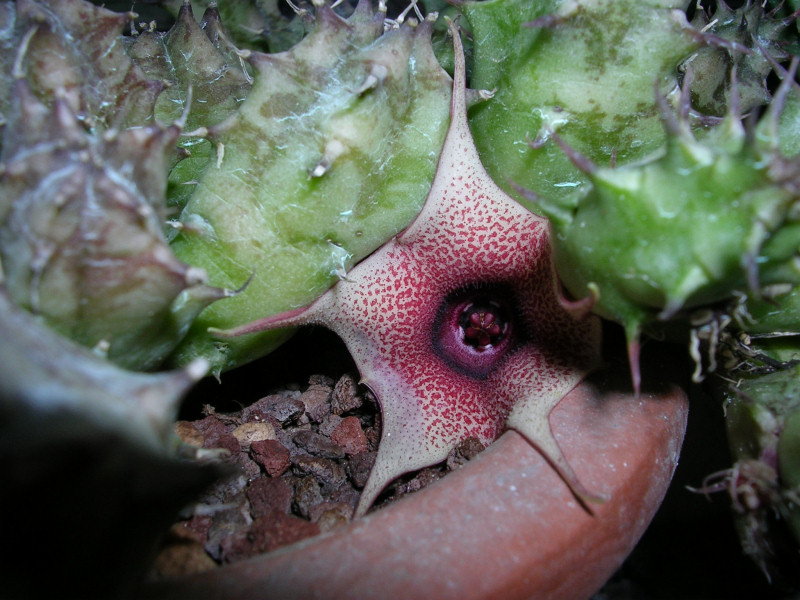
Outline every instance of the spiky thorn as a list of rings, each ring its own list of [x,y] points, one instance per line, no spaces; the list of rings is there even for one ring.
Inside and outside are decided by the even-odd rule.
[[[781,26],[787,27],[796,21],[800,15],[800,9],[797,10],[785,18],[781,22]],[[781,7],[782,2],[777,6],[767,15],[769,18],[773,18],[777,12]]]
[[[218,47],[225,47],[232,52],[238,57],[243,74],[247,83],[252,84],[254,80],[247,69],[245,61],[253,53],[249,50],[240,50],[230,39],[223,28],[217,2],[211,1],[204,13],[199,25],[211,42]]]
[[[309,15],[309,11],[303,8],[301,8],[291,0],[285,0],[295,14],[300,17],[304,17]],[[312,4],[316,7],[320,6],[323,3],[322,0],[312,0]]]
[[[345,151],[345,147],[342,142],[336,139],[332,139],[326,143],[322,156],[315,166],[307,172],[309,179],[313,179],[321,177],[328,172],[335,160]]]
[[[519,185],[510,179],[507,179],[508,184],[524,198],[529,201],[535,204],[539,203],[541,201],[541,197],[534,191]]]
[[[466,90],[467,98],[466,100],[468,107],[472,107],[493,98],[497,91],[496,87],[490,90],[486,89],[474,89],[470,88]]]
[[[686,122],[684,120],[682,127],[682,122],[675,114],[672,107],[660,91],[657,79],[654,83],[654,94],[656,103],[663,126],[667,134],[668,138],[675,137],[680,138],[688,132],[685,129]],[[684,90],[689,88],[686,76],[684,78],[684,84],[681,89],[681,105],[683,102],[683,98]]]
[[[641,326],[637,323],[635,324],[629,324],[625,327],[627,342],[627,354],[632,385],[635,398],[639,399],[641,392],[641,369],[640,365],[641,345]]]
[[[593,161],[568,144],[560,135],[553,131],[549,135],[556,143],[575,167],[583,173],[590,176],[596,172],[598,167]]]
[[[526,134],[526,142],[529,147],[534,150],[540,149],[549,141],[552,130],[545,127],[540,130],[535,138],[531,139],[529,135],[530,134]]]
[[[38,30],[38,25],[33,25],[25,34],[20,42],[12,69],[12,76],[14,80],[21,80],[25,78],[25,73],[22,64],[25,56],[29,48],[31,40]]]
[[[772,101],[767,110],[767,122],[769,126],[767,139],[770,141],[769,150],[775,153],[778,151],[779,144],[780,118],[786,103],[789,93],[792,88],[800,89],[800,87],[795,80],[800,62],[800,57],[793,57],[788,70],[781,65],[762,47],[760,47],[764,55],[770,62],[777,76],[781,79],[781,83],[775,93]]]
[[[705,46],[717,49],[722,49],[726,50],[732,54],[736,53],[750,55],[754,53],[752,49],[735,41],[725,39],[715,34],[707,32],[707,26],[700,30],[690,27],[685,30],[699,43]]]
[[[739,122],[742,118],[740,102],[738,75],[738,69],[736,64],[734,64],[731,69],[731,73],[730,78],[731,80],[729,108],[729,115],[732,121]]]
[[[416,15],[418,20],[421,21],[425,18],[420,10],[418,6],[418,0],[412,0],[409,4],[398,16],[396,20],[397,24],[402,24],[405,20],[408,14],[413,10]]]
[[[691,110],[691,85],[694,79],[694,73],[692,68],[689,65],[684,72],[683,80],[683,84],[679,98],[678,113],[679,122],[681,123],[687,132],[690,131],[689,118]],[[659,92],[655,92],[660,96]]]
[[[780,117],[790,90],[797,85],[795,79],[800,61],[800,57],[793,57],[788,70],[776,64],[776,72],[782,80],[764,117],[768,126],[767,145],[766,149],[772,156],[769,166],[770,178],[780,185],[796,190],[800,186],[797,162],[785,159],[782,155],[779,147]],[[752,239],[751,250],[743,254],[741,262],[744,271],[749,292],[755,298],[763,298],[759,277],[758,253],[761,242],[767,235],[767,228],[762,222],[756,222],[751,235]]]
[[[186,100],[181,114],[179,118],[173,122],[173,126],[177,128],[181,131],[183,130],[185,126],[189,116],[192,102],[193,98],[193,87],[190,83],[187,88]]]

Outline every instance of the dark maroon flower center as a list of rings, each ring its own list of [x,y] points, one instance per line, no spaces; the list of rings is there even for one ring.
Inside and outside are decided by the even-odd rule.
[[[483,305],[473,305],[465,307],[459,317],[459,325],[464,333],[464,342],[482,351],[502,341],[510,325],[502,314],[501,306],[496,302],[491,302]]]
[[[496,290],[467,290],[450,295],[440,308],[435,327],[434,345],[438,355],[456,370],[473,377],[482,378],[489,374],[498,362],[511,347],[514,333],[512,314],[502,289]]]

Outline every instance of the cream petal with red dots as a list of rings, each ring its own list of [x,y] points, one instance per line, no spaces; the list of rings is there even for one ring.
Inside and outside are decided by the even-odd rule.
[[[426,204],[408,229],[367,258],[311,306],[270,317],[224,333],[235,336],[264,329],[307,324],[321,324],[336,332],[345,342],[361,372],[362,380],[378,397],[382,412],[382,437],[377,457],[356,513],[364,514],[387,484],[400,475],[442,461],[463,439],[474,436],[487,445],[508,428],[517,430],[544,454],[579,499],[594,499],[574,474],[550,430],[549,416],[554,406],[599,363],[599,320],[586,314],[581,304],[564,300],[552,265],[548,223],[511,199],[491,180],[481,164],[468,127],[463,53],[457,33],[454,37],[456,64],[450,126]],[[477,326],[484,333],[466,330]]]

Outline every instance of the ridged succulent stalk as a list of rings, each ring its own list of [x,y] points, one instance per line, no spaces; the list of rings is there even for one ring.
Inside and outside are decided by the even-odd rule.
[[[421,207],[431,182],[447,124],[450,79],[437,62],[431,46],[432,21],[410,22],[388,30],[383,7],[376,10],[363,1],[346,20],[324,4],[316,7],[314,30],[291,50],[276,54],[252,53],[247,60],[253,71],[253,88],[234,115],[206,131],[213,145],[212,157],[175,225],[178,231],[170,246],[186,262],[205,267],[214,285],[242,290],[236,297],[210,307],[201,315],[173,359],[180,365],[197,355],[210,359],[215,371],[224,370],[263,354],[286,338],[285,332],[268,332],[222,342],[207,334],[208,327],[231,328],[262,316],[305,305],[345,275],[352,266],[408,224]]]
[[[709,43],[695,52],[680,65],[681,73],[691,72],[692,107],[702,115],[722,117],[730,110],[732,90],[731,82],[734,69],[736,73],[737,102],[740,112],[747,113],[770,102],[771,96],[767,79],[772,72],[776,62],[785,62],[790,56],[788,49],[791,45],[791,29],[794,25],[794,16],[778,16],[779,6],[767,7],[767,3],[748,0],[735,10],[723,0],[718,0],[712,13],[709,7],[698,6],[691,22],[696,29],[705,32]]]
[[[12,85],[0,162],[0,252],[8,291],[14,301],[42,318],[51,327],[86,346],[95,348],[124,367],[145,370],[159,365],[181,339],[196,315],[211,302],[226,296],[225,290],[206,285],[205,271],[178,261],[169,247],[162,228],[166,213],[166,177],[182,124],[157,125],[141,103],[162,85],[147,79],[119,45],[121,28],[128,18],[81,2],[37,3],[25,0],[16,4],[16,25],[21,43],[11,70]]]
[[[737,383],[729,387],[725,395],[726,426],[733,463],[730,468],[708,475],[699,491],[725,491],[730,497],[734,522],[745,553],[752,558],[768,578],[782,585],[796,586],[798,582],[796,549],[800,541],[800,411],[799,369],[797,360],[780,365],[772,360],[763,363],[765,356],[756,343],[748,348],[754,355],[734,373]],[[795,339],[793,355],[797,358],[800,348]]]
[[[545,2],[528,2],[524,0],[494,0],[487,2],[467,2],[461,6],[475,41],[471,87],[496,90],[495,97],[471,110],[470,120],[478,150],[491,176],[511,195],[522,201],[526,199],[513,188],[512,182],[553,200],[567,197],[588,182],[586,176],[553,144],[544,143],[555,132],[598,165],[619,165],[642,159],[662,147],[665,139],[653,90],[673,98],[678,86],[676,66],[703,43],[697,32],[687,25],[683,1],[550,0]]]
[[[689,120],[689,92],[686,86],[677,117],[664,101],[661,106],[667,141],[664,153],[639,164],[611,168],[596,166],[557,138],[562,149],[586,174],[592,185],[563,203],[530,196],[551,219],[558,270],[565,287],[577,298],[591,298],[596,312],[623,325],[627,332],[634,385],[639,386],[638,351],[642,332],[685,337],[690,313],[697,308],[732,299],[738,292],[759,296],[765,286],[797,283],[800,279],[798,255],[798,164],[781,153],[778,138],[767,136],[756,140],[744,130],[735,106],[722,123],[699,141],[691,132]],[[768,125],[778,120],[782,106],[774,103],[764,119]]]
[[[222,473],[219,468],[178,459],[178,438],[171,432],[182,395],[207,372],[207,362],[200,360],[180,371],[145,374],[126,371],[42,325],[32,314],[14,305],[0,281],[0,458],[4,466],[3,485],[0,489],[0,507],[9,518],[4,529],[4,541],[10,549],[0,568],[5,598],[117,598],[130,591],[145,576],[158,541],[179,510]],[[41,564],[48,564],[47,577],[42,577]]]

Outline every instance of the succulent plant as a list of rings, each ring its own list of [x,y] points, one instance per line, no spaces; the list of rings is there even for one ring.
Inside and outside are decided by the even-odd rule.
[[[757,297],[741,295],[715,312],[703,311],[708,317],[701,323],[696,320],[692,332],[692,353],[698,365],[696,375],[701,375],[701,366],[721,376],[712,380],[713,388],[724,401],[725,421],[732,460],[732,467],[710,474],[698,491],[708,492],[721,491],[729,494],[735,524],[744,550],[776,586],[798,586],[796,553],[793,548],[800,542],[800,479],[797,474],[800,463],[800,391],[798,385],[800,370],[800,323],[798,319],[797,304],[800,293],[797,286],[777,285],[767,288]]]
[[[129,41],[127,50],[136,65],[149,77],[166,87],[154,104],[154,118],[161,123],[169,123],[180,119],[186,111],[184,129],[189,132],[201,133],[206,128],[220,123],[233,114],[245,99],[251,88],[252,78],[244,61],[245,52],[239,51],[227,36],[218,11],[213,3],[206,9],[200,22],[196,22],[190,2],[183,2],[175,22],[168,31],[162,32],[149,28],[140,32]],[[170,170],[166,200],[173,211],[183,208],[194,190],[194,183],[208,165],[212,151],[212,143],[202,135],[186,135],[177,140],[182,156]]]
[[[653,91],[655,85],[661,94],[673,96],[677,87],[676,66],[704,42],[687,23],[682,1],[651,2],[598,0],[531,2],[520,0],[494,0],[490,2],[467,2],[461,7],[475,39],[471,87],[497,90],[492,99],[472,109],[470,121],[481,157],[490,175],[513,197],[525,201],[509,182],[513,182],[552,200],[563,199],[586,184],[586,178],[554,144],[543,143],[555,132],[598,165],[624,164],[641,159],[660,148],[665,140]]]
[[[638,362],[639,338],[643,330],[660,333],[666,320],[672,332],[682,330],[676,323],[692,308],[730,300],[738,290],[759,295],[763,286],[798,283],[797,163],[781,154],[779,140],[767,137],[755,143],[746,133],[735,107],[723,123],[700,141],[691,134],[689,122],[689,86],[685,86],[678,117],[663,102],[662,113],[668,137],[664,153],[639,164],[610,168],[597,167],[557,138],[566,154],[584,170],[592,185],[563,203],[529,195],[551,219],[558,270],[565,287],[577,298],[593,298],[595,312],[624,325],[627,333],[634,385],[639,386]],[[780,116],[781,106],[773,104],[765,119],[774,122]]]
[[[127,53],[148,78],[164,83],[165,89],[158,97],[154,108],[156,121],[164,123],[177,121],[187,109],[185,128],[189,130],[216,125],[235,112],[250,90],[252,81],[239,52],[228,38],[222,26],[217,8],[213,5],[204,12],[201,22],[196,22],[190,3],[184,3],[173,26],[165,33],[149,30],[138,33],[129,44]],[[191,102],[187,103],[190,91]]]
[[[461,441],[473,435],[483,443],[492,442],[507,426],[520,432],[547,457],[578,497],[585,501],[597,498],[579,482],[549,429],[548,416],[554,407],[599,361],[599,323],[580,306],[567,303],[561,296],[552,267],[547,222],[516,203],[493,183],[481,164],[467,125],[464,57],[456,32],[455,72],[450,126],[426,203],[410,227],[350,271],[345,278],[308,307],[273,316],[221,334],[227,337],[293,325],[322,324],[341,336],[356,361],[364,382],[376,393],[382,409],[382,436],[377,459],[362,493],[357,513],[363,515],[386,484],[400,474],[439,462]]]
[[[773,71],[773,64],[789,59],[790,53],[784,46],[790,46],[789,29],[795,17],[776,16],[780,7],[768,8],[765,2],[746,1],[737,8],[732,8],[723,0],[718,0],[712,12],[708,6],[698,6],[691,24],[707,36],[709,44],[699,49],[680,65],[680,72],[691,70],[692,107],[702,114],[723,117],[729,110],[731,102],[731,75],[735,68],[738,94],[736,101],[741,113],[748,113],[755,108],[768,104],[771,98],[767,78]]]
[[[796,361],[798,258],[797,181],[800,95],[795,89],[796,64],[783,71],[797,43],[791,16],[764,3],[696,8],[690,25],[679,1],[493,0],[459,5],[472,38],[472,64],[454,52],[455,88],[433,53],[434,18],[388,20],[385,6],[362,0],[357,7],[297,4],[294,17],[272,0],[237,3],[198,2],[206,11],[198,24],[188,1],[171,1],[177,22],[167,33],[146,25],[122,37],[133,14],[115,14],[80,0],[0,1],[0,113],[4,125],[0,163],[0,257],[4,279],[0,293],[0,397],[5,439],[19,445],[33,421],[46,424],[37,453],[81,444],[71,432],[86,432],[100,470],[107,439],[121,441],[136,477],[153,465],[153,484],[179,492],[169,501],[156,492],[147,498],[172,510],[211,475],[180,465],[169,429],[179,395],[209,366],[214,375],[265,354],[287,337],[287,326],[320,323],[341,334],[382,405],[384,430],[380,453],[357,512],[363,515],[389,479],[438,460],[467,435],[488,443],[506,428],[518,430],[545,455],[581,501],[597,498],[579,482],[548,427],[551,409],[598,362],[598,314],[625,325],[636,388],[639,335],[651,332],[688,339],[697,362],[705,342],[707,361],[744,380],[730,396],[729,428],[737,465],[707,485],[731,490],[747,549],[768,570],[766,515],[775,508],[797,536],[798,436]],[[466,72],[474,88],[495,89],[494,97],[472,108],[468,126]],[[740,115],[772,104],[756,127],[742,127]],[[144,376],[119,369],[157,369],[166,361],[185,370]],[[772,70],[784,81],[772,97],[768,77]],[[42,328],[45,323],[93,352]],[[149,527],[139,540],[143,549],[153,538]],[[507,193],[549,218],[531,213]]]
[[[27,49],[23,56],[26,80],[37,97],[46,104],[59,95],[85,127],[95,133],[151,123],[153,104],[163,88],[160,82],[148,79],[132,62],[119,42],[123,27],[129,22],[131,16],[102,9],[82,0],[51,1],[47,0],[22,0],[3,3],[3,41],[8,52],[4,56],[0,106],[0,112],[7,114],[11,99],[10,90],[16,77],[10,70],[24,38]]]
[[[208,364],[202,359],[179,371],[154,374],[132,373],[118,367],[42,325],[38,319],[12,302],[4,285],[0,281],[0,457],[4,465],[0,506],[10,518],[3,532],[9,551],[0,568],[6,598],[116,598],[136,585],[146,573],[158,540],[180,509],[221,473],[220,468],[179,459],[178,438],[171,431],[182,395],[206,373]],[[47,577],[41,577],[41,563],[49,564]]]
[[[57,88],[49,107],[36,98],[25,76],[24,62],[37,42],[39,31],[52,32],[41,24],[29,30],[19,55],[0,163],[0,253],[9,292],[15,302],[41,316],[53,328],[87,346],[100,348],[113,360],[131,369],[146,369],[158,365],[183,336],[194,317],[211,302],[226,296],[226,291],[206,285],[203,270],[183,264],[171,252],[163,232],[167,165],[181,127],[162,127],[152,124],[127,129],[103,128],[100,119],[88,118],[96,132],[87,131],[87,119],[80,119],[72,105],[83,107],[85,97],[80,90]]]
[[[739,381],[727,391],[725,404],[726,424],[734,464],[729,468],[709,475],[699,490],[704,492],[725,491],[730,495],[736,528],[744,550],[762,570],[768,579],[775,579],[783,585],[797,585],[797,560],[792,549],[800,540],[800,459],[800,392],[797,385],[800,372],[796,359],[793,364],[767,373],[755,374],[739,371]]]
[[[210,359],[215,373],[262,355],[286,338],[273,332],[222,342],[207,335],[208,327],[230,328],[262,316],[309,303],[347,273],[351,266],[406,226],[419,210],[430,185],[445,131],[450,79],[436,61],[430,44],[431,22],[409,22],[384,32],[385,14],[362,1],[348,20],[340,17],[327,5],[317,6],[314,30],[291,50],[276,54],[252,53],[248,60],[254,71],[253,89],[234,115],[207,130],[215,152],[175,225],[180,229],[170,245],[175,253],[188,263],[205,267],[216,286],[236,289],[248,284],[235,298],[213,305],[201,315],[173,359],[180,365],[198,355]]]
[[[314,17],[313,5],[307,0],[300,0],[290,3],[283,3],[279,0],[252,0],[248,2],[217,2],[213,0],[196,0],[192,3],[197,11],[211,9],[219,11],[221,20],[226,26],[226,31],[236,45],[248,49],[274,53],[287,50],[300,41],[313,27]],[[184,4],[184,0],[165,0],[161,3],[174,14],[179,14]],[[346,9],[346,4],[341,8]]]

